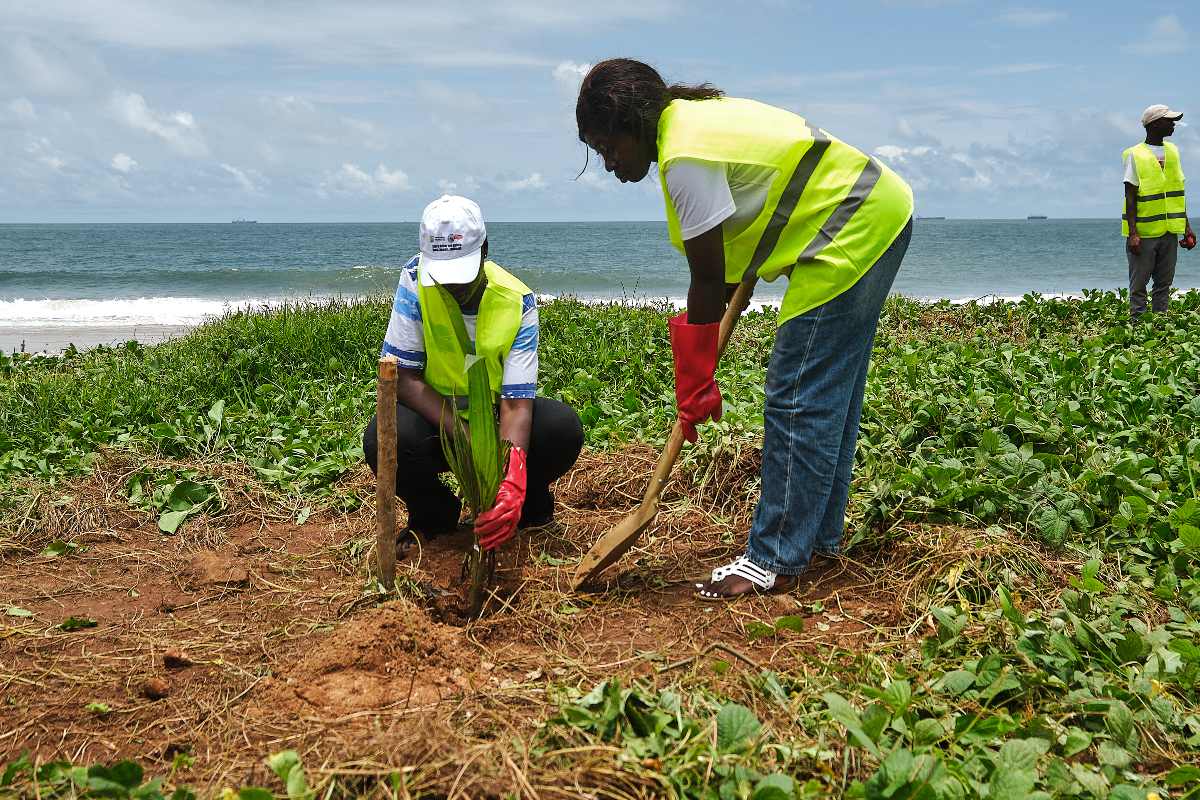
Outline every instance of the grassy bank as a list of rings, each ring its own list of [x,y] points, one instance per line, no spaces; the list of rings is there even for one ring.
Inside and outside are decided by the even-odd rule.
[[[1018,304],[932,306],[894,299],[886,308],[869,381],[848,530],[849,557],[877,567],[878,592],[903,608],[865,644],[823,640],[818,653],[790,645],[838,621],[814,602],[741,621],[727,652],[658,664],[659,672],[565,673],[554,679],[513,757],[531,776],[561,774],[618,793],[762,798],[837,794],[875,798],[1200,796],[1200,737],[1200,293],[1176,300],[1174,313],[1130,327],[1120,297],[1096,293],[1076,302],[1030,298]],[[168,532],[221,523],[233,514],[231,499],[248,481],[276,517],[302,523],[312,515],[353,514],[371,495],[346,479],[361,463],[359,435],[373,409],[375,364],[388,309],[385,301],[235,314],[164,346],[103,349],[51,359],[0,356],[0,546],[10,564],[57,547],[69,556],[73,533],[53,525],[79,496],[77,486],[115,457],[142,464],[125,470],[111,493]],[[591,447],[602,453],[663,440],[673,418],[673,381],[663,310],[555,302],[542,307],[541,391],[579,409]],[[673,513],[681,526],[697,515],[736,548],[754,498],[753,459],[761,440],[762,386],[775,319],[759,312],[743,320],[718,375],[729,409],[686,454]],[[64,793],[89,784],[85,771],[14,764],[0,780],[0,793]],[[381,780],[323,776],[320,786],[338,792],[400,790]],[[187,780],[156,755],[153,763],[172,785]],[[543,553],[545,567],[570,566],[569,553]],[[427,792],[442,796],[455,784],[432,781]],[[513,774],[514,794],[530,794]],[[658,582],[686,577],[659,571]],[[345,558],[363,562],[362,547]]]

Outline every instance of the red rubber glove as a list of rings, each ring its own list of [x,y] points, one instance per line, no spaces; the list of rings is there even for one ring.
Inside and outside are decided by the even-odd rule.
[[[1180,240],[1180,245],[1186,249],[1189,250],[1193,249],[1197,243],[1197,238],[1195,232],[1189,232]]]
[[[496,548],[511,538],[516,532],[527,490],[527,457],[524,449],[514,446],[509,451],[507,470],[498,490],[496,501],[493,507],[476,518],[474,530],[481,548],[486,551]]]
[[[677,408],[685,439],[694,443],[698,438],[695,427],[710,418],[716,422],[722,416],[722,397],[714,377],[717,358],[719,323],[689,324],[685,312],[668,320],[675,371]]]

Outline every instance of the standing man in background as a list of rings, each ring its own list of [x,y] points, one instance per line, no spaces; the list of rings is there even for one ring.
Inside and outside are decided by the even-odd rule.
[[[1146,310],[1146,289],[1148,281],[1153,278],[1151,309],[1156,313],[1167,312],[1179,245],[1190,250],[1196,245],[1196,237],[1190,226],[1186,213],[1184,186],[1185,178],[1181,166],[1178,147],[1163,140],[1173,134],[1176,122],[1184,115],[1161,104],[1148,107],[1140,119],[1146,130],[1145,142],[1124,150],[1125,209],[1122,219],[1123,233],[1127,238],[1130,313],[1135,322]]]

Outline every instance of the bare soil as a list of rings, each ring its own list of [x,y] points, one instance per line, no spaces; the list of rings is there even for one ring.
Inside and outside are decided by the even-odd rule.
[[[138,758],[151,774],[166,774],[176,753],[190,753],[196,765],[176,778],[204,789],[273,784],[263,758],[284,749],[297,749],[313,782],[336,775],[345,784],[398,770],[408,793],[441,796],[575,796],[604,777],[584,774],[612,754],[581,754],[574,777],[543,774],[529,750],[564,685],[586,689],[608,677],[663,682],[699,674],[713,691],[743,691],[739,675],[769,669],[794,672],[846,652],[913,648],[926,633],[927,595],[970,584],[973,570],[984,569],[988,545],[978,532],[937,529],[895,533],[887,547],[850,558],[818,559],[793,594],[712,605],[694,599],[690,581],[742,550],[752,502],[756,454],[740,455],[699,491],[670,490],[659,518],[637,547],[607,573],[601,591],[577,596],[567,589],[575,562],[598,535],[633,508],[656,454],[644,447],[615,453],[587,453],[558,487],[558,522],[523,534],[503,550],[498,590],[484,618],[467,625],[458,613],[462,559],[470,533],[411,544],[400,557],[397,593],[385,597],[372,590],[368,572],[375,514],[370,500],[350,515],[320,511],[298,526],[251,490],[229,498],[225,514],[189,521],[177,536],[161,535],[152,517],[123,504],[118,487],[131,464],[106,456],[92,476],[63,494],[76,500],[56,515],[48,510],[0,555],[0,765],[24,753],[85,763]],[[747,626],[787,615],[804,617],[804,632],[751,640]],[[374,478],[363,468],[344,481],[345,492],[371,498]],[[51,538],[67,538],[80,548],[57,557],[38,555]],[[60,624],[72,617],[94,620],[95,626],[63,631]],[[719,676],[710,667],[716,658],[733,665]]]

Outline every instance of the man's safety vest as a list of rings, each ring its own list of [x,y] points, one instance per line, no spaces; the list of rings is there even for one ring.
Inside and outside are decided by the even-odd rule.
[[[913,215],[911,188],[887,166],[820,130],[795,113],[750,100],[730,98],[695,101],[674,100],[663,110],[658,127],[658,160],[671,242],[683,253],[680,223],[666,184],[666,172],[677,158],[692,158],[721,164],[736,163],[774,168],[776,172],[761,213],[737,235],[724,231],[725,280],[730,283],[758,278],[770,281],[785,274],[790,277],[778,320],[780,324],[838,296],[856,283],[897,237]]]
[[[1150,238],[1162,236],[1168,233],[1181,234],[1185,232],[1186,212],[1184,186],[1185,179],[1181,167],[1178,148],[1174,144],[1164,143],[1164,163],[1160,165],[1159,161],[1148,145],[1142,143],[1124,150],[1122,159],[1132,157],[1139,183],[1137,190],[1136,217],[1137,233],[1143,237]],[[1122,234],[1129,237],[1127,213],[1122,213]]]
[[[523,310],[523,298],[532,291],[521,281],[491,261],[486,261],[483,266],[487,282],[479,307],[475,330],[474,355],[486,360],[493,396],[498,398],[502,382],[504,362],[520,328]],[[424,380],[443,396],[468,396],[468,386],[465,372],[466,356],[456,331],[456,315],[461,316],[461,311],[453,299],[437,286],[425,287],[418,278],[418,296],[420,304],[426,356]]]

